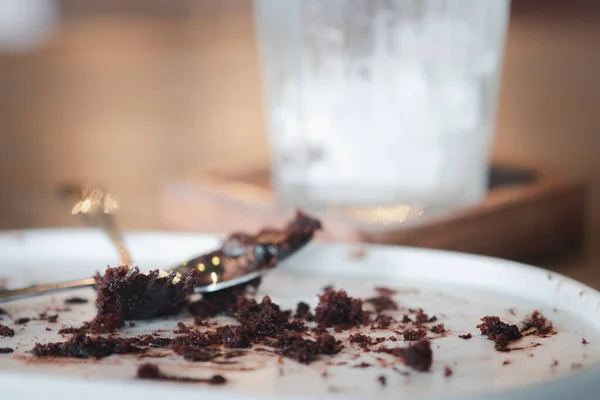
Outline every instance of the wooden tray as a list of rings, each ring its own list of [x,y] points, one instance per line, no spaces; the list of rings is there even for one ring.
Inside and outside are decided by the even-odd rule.
[[[533,172],[516,168],[492,167],[490,173],[490,188],[487,198],[480,204],[444,214],[426,215],[408,219],[401,224],[367,223],[359,217],[333,212],[317,213],[326,228],[320,239],[404,245],[451,250],[525,261],[530,261],[576,251],[581,249],[584,237],[586,185],[578,181],[545,178]],[[243,229],[254,230],[269,224],[280,224],[291,216],[293,210],[277,205],[269,186],[267,170],[239,174],[211,174],[200,177],[167,181],[162,194],[161,215],[163,224],[171,229],[211,232],[226,232]]]

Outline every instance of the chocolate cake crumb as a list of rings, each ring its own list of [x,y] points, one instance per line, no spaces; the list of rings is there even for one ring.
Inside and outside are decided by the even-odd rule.
[[[404,323],[408,323],[412,322],[412,320],[408,315],[404,314],[402,319],[401,322]]]
[[[538,311],[535,311],[527,317],[522,323],[521,331],[523,335],[534,335],[540,337],[545,337],[556,334],[552,322],[546,318]]]
[[[481,319],[482,323],[476,326],[480,329],[482,335],[487,336],[488,340],[491,340],[495,342],[495,348],[498,350],[506,349],[509,343],[513,342],[522,338],[523,336],[517,325],[510,325],[502,321],[496,316],[486,316]]]
[[[589,342],[584,338],[582,338],[582,342],[581,343],[585,345],[589,344]]]
[[[42,357],[48,356],[59,357],[84,358],[103,358],[115,354],[126,354],[139,353],[145,350],[135,347],[131,340],[120,338],[116,338],[90,337],[83,334],[78,334],[65,342],[61,342],[44,344],[37,343],[31,351],[35,356]]]
[[[433,360],[433,354],[429,340],[422,340],[412,344],[406,348],[395,348],[391,349],[384,347],[378,348],[378,352],[390,354],[395,356],[401,358],[406,365],[418,371],[424,372],[429,371]]]
[[[453,374],[453,370],[449,366],[445,366],[444,369],[444,377],[448,378],[449,377]]]
[[[224,290],[212,293],[205,293],[202,299],[191,303],[187,307],[189,312],[201,321],[207,318],[214,317],[219,315],[228,316],[233,316],[237,310],[238,298],[245,295],[250,291],[258,288],[261,282],[261,278],[257,278],[243,286],[237,286]]]
[[[385,342],[385,338],[382,337],[378,338],[374,338],[359,332],[359,333],[350,334],[349,339],[350,343],[355,343],[359,345],[363,349],[369,346]]]
[[[509,360],[504,360],[502,364],[504,366],[511,364],[511,361]]]
[[[156,348],[166,348],[170,346],[173,342],[172,338],[156,336],[158,335],[157,334],[140,336],[134,339],[132,339],[132,343],[134,343],[139,346],[146,346]]]
[[[15,335],[15,331],[7,326],[0,324],[0,337],[11,337]]]
[[[383,329],[387,329],[391,326],[394,321],[394,320],[391,316],[385,315],[378,315],[375,319],[371,327],[372,330]]]
[[[89,300],[84,298],[78,297],[70,297],[72,298],[68,298],[63,301],[67,304],[84,304],[89,302]]]
[[[164,374],[157,365],[148,363],[146,363],[139,366],[137,372],[137,378],[140,379],[159,380],[164,381],[185,382],[190,383],[206,383],[212,385],[221,385],[226,383],[227,379],[221,375],[214,375],[210,378],[199,378],[177,377]]]
[[[555,367],[558,366],[559,362],[558,360],[554,359],[551,365],[551,367]]]
[[[470,333],[466,333],[468,334],[458,335],[458,337],[462,339],[467,340],[472,338],[472,334]]]
[[[375,287],[375,291],[381,296],[391,297],[392,296],[398,293],[396,292],[398,291],[384,287]]]
[[[429,371],[433,360],[430,344],[429,340],[422,340],[406,348],[401,348],[399,353],[405,364],[419,371]]]
[[[7,347],[3,348],[0,348],[0,354],[6,354],[13,353],[14,351],[14,349]]]
[[[175,283],[171,277],[160,277],[158,269],[142,275],[137,268],[130,269],[126,267],[109,268],[109,266],[102,277],[98,273],[95,278],[96,282],[97,295],[96,304],[98,311],[96,318],[90,324],[90,332],[95,333],[105,333],[112,332],[123,327],[126,319],[147,319],[167,315],[175,315],[186,305],[188,297],[192,294],[198,278],[197,271],[193,270],[186,276]]]
[[[339,353],[343,347],[340,341],[331,335],[329,334],[324,334],[317,337],[315,341],[309,339],[305,339],[298,335],[293,335],[287,338],[283,337],[279,337],[278,347],[281,347],[279,354],[297,361],[304,364],[308,364],[318,359],[320,355],[331,355]]]
[[[328,289],[321,295],[319,295],[319,302],[315,312],[315,319],[319,327],[335,327],[341,329],[347,329],[365,324],[369,321],[369,316],[362,310],[362,300],[353,298],[348,295],[345,290],[336,291],[333,289]]]
[[[419,341],[425,338],[427,334],[427,329],[422,327],[421,327],[417,329],[408,328],[402,333],[404,340],[409,341]]]
[[[68,327],[64,327],[60,329],[59,329],[58,333],[61,334],[83,334],[87,332],[90,328],[90,324],[88,323],[84,323],[83,327],[78,328],[72,327],[74,326]]]
[[[297,305],[295,315],[294,313],[294,318],[303,319],[310,322],[314,320],[314,316],[310,310],[310,305],[304,302],[299,302]]]
[[[19,318],[14,321],[14,324],[18,325],[22,325],[27,323],[31,321],[31,318],[23,317],[25,318]]]
[[[56,323],[58,319],[58,314],[49,315],[45,312],[43,312],[39,314],[37,319],[43,321],[47,321],[51,323]]]
[[[386,377],[382,375],[380,375],[377,379],[377,380],[380,384],[382,386],[386,386],[387,382]]]
[[[418,324],[431,323],[437,321],[437,317],[435,316],[430,317],[420,308],[416,310],[415,320]]]
[[[45,330],[48,331],[52,331],[52,329],[48,327],[46,327]]]
[[[445,327],[443,323],[440,323],[430,328],[430,331],[433,333],[438,334],[442,334],[446,332],[446,331]]]
[[[380,313],[384,311],[389,311],[398,310],[398,304],[391,297],[382,295],[377,297],[373,297],[365,300],[365,303],[371,304],[374,308],[375,312]]]
[[[206,362],[211,361],[222,356],[221,352],[213,349],[209,349],[199,348],[184,344],[177,344],[170,347],[176,354],[182,355],[185,360],[196,362]]]
[[[183,322],[179,321],[180,322],[177,322],[178,329],[174,330],[173,332],[177,334],[182,334],[191,332],[190,331],[190,330]]]
[[[360,362],[362,363],[353,366],[350,368],[367,368],[372,366],[373,365],[365,362]]]

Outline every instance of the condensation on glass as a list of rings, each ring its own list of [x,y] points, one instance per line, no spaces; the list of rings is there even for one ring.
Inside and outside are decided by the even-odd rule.
[[[264,96],[272,159],[272,180],[281,201],[301,206],[421,204],[432,207],[455,207],[479,202],[486,193],[488,158],[493,136],[500,78],[510,2],[503,0],[255,0],[255,21],[261,55]]]

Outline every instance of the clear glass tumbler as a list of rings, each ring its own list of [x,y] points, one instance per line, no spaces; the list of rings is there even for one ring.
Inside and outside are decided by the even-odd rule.
[[[273,185],[281,202],[305,207],[416,204],[446,209],[480,202],[487,189],[488,159],[493,137],[501,71],[510,4],[510,0],[255,0],[255,20],[261,55],[267,126],[270,138]]]

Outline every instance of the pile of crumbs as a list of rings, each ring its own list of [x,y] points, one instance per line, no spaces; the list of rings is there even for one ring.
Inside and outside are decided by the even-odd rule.
[[[301,364],[309,364],[319,360],[328,360],[341,353],[357,351],[390,356],[390,361],[379,365],[397,370],[397,364],[401,363],[416,372],[426,373],[431,370],[435,355],[430,341],[451,333],[436,315],[430,315],[421,308],[412,308],[396,303],[394,290],[378,288],[378,295],[364,300],[352,297],[345,291],[327,287],[318,297],[318,305],[312,310],[307,302],[300,302],[294,311],[283,309],[266,296],[258,301],[253,295],[260,281],[254,281],[247,287],[212,294],[187,305],[188,312],[194,316],[194,327],[178,322],[172,331],[175,335],[164,335],[160,332],[132,337],[121,337],[114,334],[124,324],[121,320],[111,330],[111,336],[96,335],[89,322],[80,328],[68,327],[59,330],[60,335],[73,335],[66,341],[35,345],[29,352],[35,357],[103,358],[116,354],[145,354],[151,349],[169,351],[190,362],[216,362],[240,358],[252,352],[266,353],[292,360]],[[497,351],[510,351],[512,345],[525,336],[534,335],[541,338],[557,333],[551,322],[535,310],[519,326],[506,323],[495,316],[485,316],[477,326],[483,335],[493,342]],[[157,365],[146,363],[140,366],[136,377],[146,379],[213,384],[224,384],[228,380],[220,374],[203,378],[176,377],[163,373]],[[217,316],[227,316],[234,320],[233,324],[215,325],[210,319]],[[0,324],[0,336],[15,336],[14,329]],[[353,368],[368,368],[373,364],[361,362],[349,366]],[[40,314],[38,320],[55,321],[54,315]],[[446,379],[453,374],[452,368],[445,366],[443,372]],[[473,338],[470,332],[455,335],[464,340]],[[67,302],[74,305],[86,303],[85,298]],[[386,378],[379,375],[378,380],[382,386],[386,385]],[[12,348],[0,348],[0,353],[12,353]],[[365,333],[365,328],[375,332],[376,336]],[[394,312],[400,312],[401,318],[395,318]],[[27,322],[16,320],[14,324]]]

